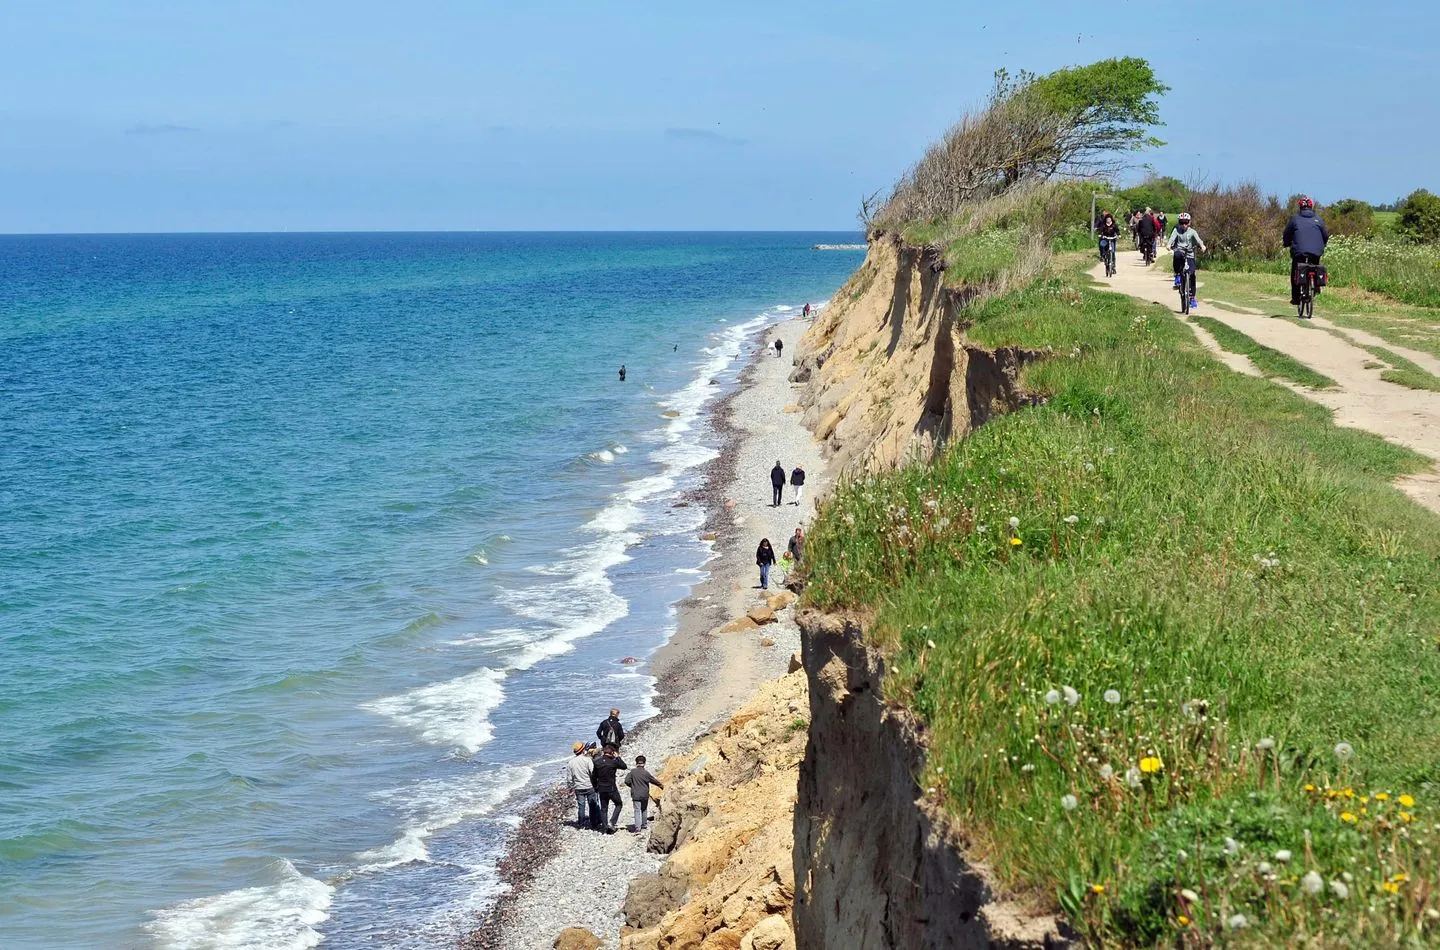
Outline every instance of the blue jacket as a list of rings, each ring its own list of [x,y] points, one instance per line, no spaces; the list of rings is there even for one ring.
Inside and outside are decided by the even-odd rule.
[[[1328,230],[1323,222],[1315,213],[1313,209],[1303,208],[1291,218],[1284,229],[1282,244],[1291,250],[1292,256],[1304,254],[1318,256],[1323,254],[1329,238]]]

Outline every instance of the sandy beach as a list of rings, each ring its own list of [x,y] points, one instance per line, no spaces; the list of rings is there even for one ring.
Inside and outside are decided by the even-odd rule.
[[[751,695],[759,683],[783,674],[800,641],[788,608],[776,623],[739,633],[719,633],[717,629],[763,600],[754,554],[760,539],[767,536],[779,555],[798,526],[806,524],[831,481],[817,444],[801,423],[802,413],[784,411],[795,403],[798,387],[788,381],[794,352],[809,323],[797,317],[768,328],[752,345],[738,388],[715,407],[716,421],[726,441],[697,498],[675,501],[704,505],[708,516],[703,532],[714,534],[715,556],[706,566],[708,575],[679,606],[675,636],[654,657],[649,667],[657,682],[659,714],[639,725],[625,743],[621,757],[646,754],[653,770],[730,714]],[[628,798],[619,833],[611,836],[575,829],[573,796],[559,787],[526,812],[502,869],[513,888],[462,945],[473,950],[550,950],[559,931],[570,926],[586,927],[610,947],[617,947],[622,907],[630,879],[657,869],[663,857],[645,852],[646,836],[624,830],[631,820]],[[798,464],[806,468],[807,480],[802,504],[794,505],[787,485],[782,506],[772,508],[769,472],[778,459],[788,472]],[[784,357],[777,357],[772,345],[778,337],[784,345]],[[771,594],[779,587],[779,567],[771,577]]]

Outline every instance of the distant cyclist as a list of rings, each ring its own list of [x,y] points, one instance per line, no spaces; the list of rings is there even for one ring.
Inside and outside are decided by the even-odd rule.
[[[1114,255],[1118,247],[1118,226],[1111,212],[1106,211],[1103,215],[1098,228],[1100,257],[1106,268],[1107,276],[1113,275],[1113,265]]]
[[[1174,253],[1174,288],[1181,289],[1183,281],[1188,275],[1192,281],[1190,292],[1190,310],[1195,309],[1197,305],[1193,283],[1194,261],[1197,250],[1202,253],[1206,251],[1206,247],[1200,235],[1191,225],[1191,215],[1187,212],[1182,212],[1178,218],[1177,224],[1168,241],[1168,246]]]
[[[1138,214],[1136,226],[1138,247],[1147,261],[1154,258],[1154,244],[1159,234],[1159,223],[1151,208],[1147,207],[1144,212]]]
[[[1291,278],[1291,305],[1300,304],[1298,270],[1300,264],[1319,264],[1328,243],[1329,232],[1322,219],[1316,214],[1314,200],[1307,196],[1303,196],[1298,200],[1298,212],[1290,218],[1283,232],[1282,245],[1290,250],[1292,259]]]

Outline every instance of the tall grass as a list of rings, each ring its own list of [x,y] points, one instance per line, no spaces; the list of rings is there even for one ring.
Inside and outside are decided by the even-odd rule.
[[[1368,435],[1332,426],[1326,411],[1281,387],[1223,369],[1167,312],[1056,279],[986,302],[968,312],[981,343],[1053,347],[1058,355],[1027,370],[1027,384],[1051,395],[1046,405],[992,420],[936,462],[842,486],[824,506],[810,539],[808,601],[826,609],[860,609],[874,618],[867,632],[889,655],[888,698],[916,710],[930,729],[930,749],[922,786],[963,824],[974,850],[1010,888],[1063,911],[1096,946],[1420,946],[1440,939],[1440,584],[1440,523],[1394,491],[1388,480],[1425,464],[1418,456]]]

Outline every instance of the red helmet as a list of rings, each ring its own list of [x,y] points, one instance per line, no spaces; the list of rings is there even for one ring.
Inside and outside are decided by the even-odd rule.
[[[1298,206],[1301,210],[1307,208],[1313,210],[1315,206],[1314,200],[1308,196],[1302,195],[1298,200]]]

